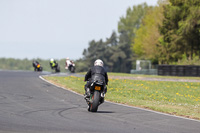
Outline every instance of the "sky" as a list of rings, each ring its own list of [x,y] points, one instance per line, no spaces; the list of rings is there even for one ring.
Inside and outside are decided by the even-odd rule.
[[[135,5],[141,4],[145,2],[149,5],[156,5],[158,0],[0,0],[0,57],[22,59],[26,58],[30,59],[37,58],[48,59],[52,58],[57,59],[62,59],[68,57],[71,59],[76,60],[83,57],[82,54],[84,49],[89,47],[89,41],[95,40],[97,41],[101,39],[105,40],[105,39],[110,37],[113,31],[117,31],[118,27],[118,23],[121,17],[126,15],[126,11],[128,7],[132,7]]]

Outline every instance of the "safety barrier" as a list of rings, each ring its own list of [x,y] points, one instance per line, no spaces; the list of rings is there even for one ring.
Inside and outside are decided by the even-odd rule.
[[[188,65],[158,65],[158,75],[169,76],[191,76],[196,77],[198,76],[199,78],[200,74],[200,66]]]

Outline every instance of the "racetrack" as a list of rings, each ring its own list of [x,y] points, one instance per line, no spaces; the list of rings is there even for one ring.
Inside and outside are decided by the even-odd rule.
[[[82,96],[73,93],[50,84],[40,79],[39,76],[47,73],[7,71],[0,71],[0,133],[200,133],[200,121],[187,119],[163,114],[150,111],[106,102],[100,106],[97,113],[88,112],[86,103]]]

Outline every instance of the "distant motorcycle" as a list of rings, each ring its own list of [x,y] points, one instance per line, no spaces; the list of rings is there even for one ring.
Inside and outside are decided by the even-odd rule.
[[[91,112],[97,112],[98,108],[98,106],[104,102],[104,98],[105,94],[103,93],[104,89],[105,86],[103,81],[97,81],[97,80],[93,82],[90,87],[90,96],[89,98],[85,98],[86,101],[88,105],[88,111]]]
[[[60,67],[58,63],[54,63],[56,64],[53,66],[52,65],[50,62],[51,69],[54,70],[55,70],[56,74],[58,72],[60,72]]]
[[[43,67],[39,64],[38,63],[35,69],[37,71],[43,71]]]
[[[58,62],[53,69],[55,69],[55,72],[60,72],[60,65],[59,67]]]
[[[66,71],[68,69],[71,73],[75,73],[75,64],[73,63],[69,65],[67,69],[67,66],[65,67]]]
[[[34,61],[33,63],[34,71],[42,71],[43,69],[43,68],[38,61]]]

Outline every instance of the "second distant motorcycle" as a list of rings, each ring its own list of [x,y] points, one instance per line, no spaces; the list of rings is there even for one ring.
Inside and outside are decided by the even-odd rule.
[[[75,73],[75,64],[73,64],[75,63],[71,64],[67,67],[66,65],[65,69],[67,70],[68,69],[71,73]]]
[[[60,72],[60,67],[58,63],[52,58],[51,60],[50,58],[50,65],[51,69],[55,70],[55,72]]]
[[[66,63],[65,69],[67,70],[68,69],[71,73],[75,73],[75,63],[67,57],[66,60],[65,64]]]

